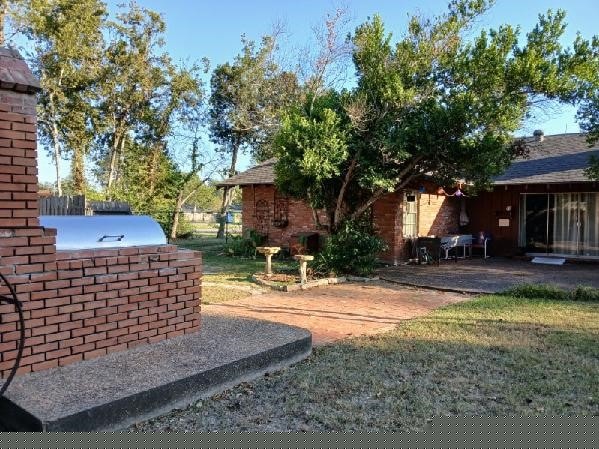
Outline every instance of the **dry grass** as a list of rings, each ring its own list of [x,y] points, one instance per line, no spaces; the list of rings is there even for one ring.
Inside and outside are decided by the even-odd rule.
[[[251,291],[236,289],[226,285],[218,286],[211,286],[202,286],[202,304],[215,304],[244,298],[252,295]]]
[[[316,349],[309,359],[285,370],[239,386],[187,408],[141,424],[136,428],[146,431],[216,430],[305,431],[393,431],[422,428],[433,414],[502,414],[598,415],[599,408],[599,303],[517,298],[509,296],[485,296],[472,301],[440,309],[426,317],[409,321],[387,334],[348,340],[342,343]]]

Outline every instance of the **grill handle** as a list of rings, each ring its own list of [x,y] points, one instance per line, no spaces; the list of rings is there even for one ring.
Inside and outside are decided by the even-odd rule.
[[[122,241],[125,236],[126,235],[104,235],[97,241],[102,242],[109,241],[107,242],[118,241]]]

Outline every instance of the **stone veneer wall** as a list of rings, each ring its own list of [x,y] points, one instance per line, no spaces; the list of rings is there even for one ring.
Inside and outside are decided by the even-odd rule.
[[[19,55],[11,50],[0,49],[0,270],[16,288],[18,299],[22,302],[26,321],[26,340],[19,373],[37,371],[95,357],[199,330],[200,322],[201,273],[201,254],[167,245],[76,251],[55,251],[56,230],[39,227],[37,192],[36,111],[36,92],[40,87]],[[6,377],[15,360],[19,338],[18,319],[13,306],[0,304],[0,377]],[[0,293],[7,294],[9,289],[1,285]]]

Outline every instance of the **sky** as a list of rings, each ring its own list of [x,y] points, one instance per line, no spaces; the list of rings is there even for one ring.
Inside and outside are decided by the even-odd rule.
[[[232,60],[241,50],[240,38],[244,33],[249,39],[258,40],[273,29],[274,24],[284,24],[284,51],[291,53],[308,45],[313,36],[312,27],[322,24],[326,14],[340,7],[347,9],[351,20],[349,31],[375,14],[381,15],[388,31],[399,37],[404,33],[409,16],[416,13],[429,17],[446,12],[447,0],[343,0],[339,1],[319,0],[137,0],[138,4],[162,14],[167,26],[165,38],[167,50],[175,61],[198,61],[205,57],[209,59],[211,67]],[[540,13],[550,9],[566,9],[568,26],[563,44],[569,45],[579,31],[586,39],[596,34],[599,15],[596,0],[497,0],[495,5],[478,23],[479,28],[495,28],[502,24],[519,25],[524,33],[533,28]],[[564,107],[552,112],[551,116],[541,114],[531,118],[521,130],[521,134],[531,134],[534,129],[543,129],[546,134],[580,131],[575,119],[575,109]],[[39,177],[41,182],[54,182],[54,170],[51,160],[41,148],[39,166]],[[126,0],[108,0],[108,5],[111,12],[117,11],[117,5]],[[247,157],[241,160],[240,169],[246,169],[250,162]],[[67,175],[69,164],[63,164]]]

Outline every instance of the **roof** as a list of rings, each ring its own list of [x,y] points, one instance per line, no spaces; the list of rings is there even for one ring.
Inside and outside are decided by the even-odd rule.
[[[16,49],[0,48],[0,88],[7,90],[11,90],[19,92],[34,93],[40,90],[40,83],[32,74],[26,63]]]
[[[533,138],[526,138],[529,148],[529,154],[525,157],[516,159],[504,173],[494,179],[494,185],[535,184],[547,184],[581,182],[587,182],[592,181],[583,173],[589,165],[589,159],[591,155],[599,156],[599,147],[590,147],[586,139],[587,135],[582,133],[572,133],[546,136],[542,141],[538,141]]]
[[[542,141],[538,141],[533,137],[525,138],[528,145],[529,151],[526,157],[516,159],[504,173],[494,179],[493,184],[498,185],[529,184],[546,184],[580,182],[587,182],[592,181],[583,173],[589,164],[589,159],[591,155],[599,156],[599,147],[589,147],[584,133],[570,133],[570,134],[548,135]],[[277,158],[272,158],[230,178],[215,184],[219,186],[238,186],[257,184],[274,184],[274,166]]]
[[[275,175],[274,174],[274,166],[277,160],[276,158],[271,158],[262,163],[250,168],[245,171],[227,179],[216,183],[216,187],[224,187],[239,186],[257,184],[274,184]]]

